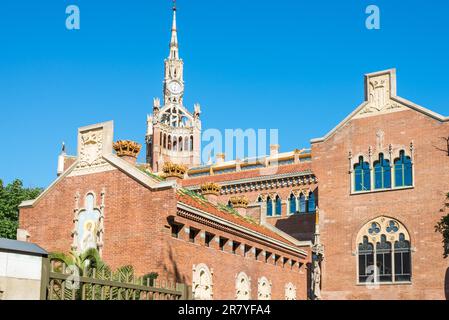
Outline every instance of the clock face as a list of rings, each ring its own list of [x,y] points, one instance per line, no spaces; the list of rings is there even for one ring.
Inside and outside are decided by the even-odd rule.
[[[171,93],[174,94],[180,94],[182,92],[182,88],[179,82],[173,81],[168,84],[168,88]]]

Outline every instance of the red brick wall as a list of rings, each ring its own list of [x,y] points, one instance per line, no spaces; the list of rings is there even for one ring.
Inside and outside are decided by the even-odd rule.
[[[266,221],[281,230],[301,241],[312,240],[314,231],[315,221],[315,214],[305,213],[292,215],[288,214],[288,200],[293,190],[297,190],[303,188],[307,189],[309,188],[314,191],[316,190],[316,204],[319,204],[319,195],[316,183],[311,185],[303,187],[297,187],[288,186],[274,187],[271,189],[267,190],[244,192],[239,193],[238,195],[244,195],[249,199],[250,203],[257,202],[258,197],[262,194],[267,194],[276,193],[282,199],[282,214],[278,216],[267,217]],[[220,195],[218,201],[222,203],[228,203],[229,199],[236,194],[229,194],[227,195]]]
[[[440,211],[445,195],[449,190],[449,157],[443,152],[437,150],[435,146],[445,147],[445,142],[440,138],[449,136],[449,124],[440,122],[415,111],[408,110],[382,115],[352,120],[340,129],[326,141],[312,145],[313,163],[313,170],[319,181],[320,211],[320,222],[322,241],[325,246],[325,259],[323,263],[323,298],[340,299],[363,299],[367,298],[386,299],[444,299],[449,280],[447,276],[449,261],[442,258],[442,236],[434,231],[434,226],[442,215]],[[383,285],[376,291],[357,285],[356,256],[352,255],[356,249],[355,238],[361,227],[372,219],[382,215],[392,217],[403,223],[410,233],[412,248],[416,248],[412,255],[412,285]],[[367,152],[369,146],[376,147],[376,133],[381,129],[385,132],[384,144],[403,145],[408,154],[410,142],[414,141],[415,150],[414,159],[414,177],[415,187],[411,189],[354,195],[350,195],[350,183],[348,154],[351,149],[353,156],[360,152]],[[377,156],[375,148],[373,154]]]
[[[169,276],[174,276],[178,281],[192,283],[192,266],[204,263],[213,271],[214,299],[235,299],[235,279],[240,272],[244,272],[251,278],[251,299],[257,299],[257,280],[264,275],[272,284],[272,299],[285,299],[285,285],[290,281],[297,287],[297,299],[307,299],[307,273],[306,264],[310,257],[310,253],[306,260],[301,260],[302,267],[299,267],[298,258],[275,249],[235,235],[209,227],[177,216],[176,221],[185,224],[177,239],[172,237],[168,229],[163,242],[166,246],[164,263],[160,268],[167,271]],[[232,253],[232,248],[227,242],[224,252],[220,250],[219,243],[214,240],[221,236],[235,241],[265,250],[296,261],[295,266],[283,265],[281,259],[275,264],[270,258],[268,264],[261,254],[257,260],[251,251],[245,258],[239,247],[236,254]],[[211,242],[209,247],[205,246],[205,240],[198,234],[194,243],[189,242],[189,235],[183,230],[190,227],[213,233],[215,237]]]
[[[176,201],[174,189],[151,191],[119,170],[65,178],[56,185],[32,208],[21,208],[20,213],[20,228],[25,229],[31,234],[30,241],[34,242],[51,252],[68,252],[71,246],[76,192],[80,194],[80,207],[84,207],[84,197],[89,192],[94,192],[97,198],[96,205],[100,205],[100,194],[105,189],[105,222],[103,258],[111,267],[116,268],[123,265],[133,265],[139,275],[151,272],[159,272],[159,280],[175,280],[191,284],[192,266],[204,263],[214,270],[214,299],[235,299],[235,276],[243,270],[252,280],[252,298],[257,299],[257,281],[259,277],[265,276],[272,281],[272,298],[277,299],[284,299],[284,285],[290,281],[296,285],[298,299],[305,299],[307,295],[307,272],[306,265],[310,257],[310,253],[300,269],[299,258],[280,252],[284,256],[288,256],[296,261],[294,268],[257,261],[252,257],[243,257],[241,251],[236,255],[218,250],[218,243],[212,242],[214,247],[208,248],[204,246],[204,239],[197,237],[198,243],[194,244],[188,242],[188,235],[182,231],[183,239],[172,239],[168,218],[176,215]],[[253,245],[273,253],[277,250],[244,238],[209,229],[218,236],[223,235],[229,239]],[[175,218],[186,224],[205,231],[205,226],[180,217]]]

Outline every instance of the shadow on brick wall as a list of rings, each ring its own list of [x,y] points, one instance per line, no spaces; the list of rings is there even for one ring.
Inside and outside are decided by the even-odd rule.
[[[445,296],[446,300],[449,300],[449,268],[446,269],[445,278]]]
[[[315,221],[316,217],[314,213],[307,213],[305,214],[297,214],[291,215],[285,218],[279,219],[274,223],[274,226],[290,235],[300,241],[314,240],[313,239],[315,228]]]

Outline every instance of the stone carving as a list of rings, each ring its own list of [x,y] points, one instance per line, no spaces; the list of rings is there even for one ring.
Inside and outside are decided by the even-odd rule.
[[[163,166],[163,173],[164,177],[168,178],[170,177],[174,177],[178,178],[183,179],[187,169],[184,165],[175,164],[170,162],[166,162]]]
[[[105,162],[102,158],[103,140],[102,134],[102,130],[95,130],[89,131],[81,134],[81,142],[79,158],[79,163],[78,167],[82,168],[94,166],[104,164]]]
[[[221,190],[221,186],[215,183],[206,183],[202,185],[201,186],[201,194],[204,195],[214,195],[218,196],[219,195]]]
[[[268,280],[266,277],[261,277],[258,281],[258,299],[261,300],[271,300],[271,290],[272,284]]]
[[[398,109],[402,107],[401,105],[391,100],[391,83],[390,85],[391,75],[389,74],[384,74],[382,75],[376,76],[369,78],[367,86],[368,93],[366,106],[360,111],[359,115],[372,114],[380,113],[394,109]]]
[[[285,285],[285,300],[296,300],[296,287],[290,282]]]
[[[385,134],[383,130],[379,129],[376,134],[376,142],[377,148],[378,150],[382,150],[383,148]]]
[[[121,157],[126,156],[137,158],[138,155],[141,149],[141,145],[136,142],[127,140],[122,140],[115,142],[113,145],[113,147],[116,152],[117,156]]]
[[[312,299],[315,300],[321,300],[321,270],[320,265],[318,259],[314,259],[312,266],[312,294]]]
[[[250,280],[248,276],[243,272],[242,272],[237,275],[236,280],[236,300],[250,300],[251,298],[251,289]]]
[[[213,296],[213,284],[212,279],[213,271],[208,268],[206,264],[193,265],[192,289],[193,297],[196,300],[212,300]]]
[[[231,202],[233,208],[247,208],[249,201],[247,197],[245,196],[235,196],[230,198],[230,202]]]
[[[401,234],[405,241],[410,241],[410,237],[406,229],[398,220],[390,218],[383,216],[374,219],[364,225],[359,232],[356,239],[356,244],[363,243],[363,237],[367,235],[370,240],[374,244],[381,241],[381,235],[387,236],[390,241],[400,241]]]

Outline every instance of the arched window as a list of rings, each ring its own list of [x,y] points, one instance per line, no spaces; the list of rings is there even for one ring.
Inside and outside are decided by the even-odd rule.
[[[278,196],[276,196],[276,207],[275,214],[278,216],[282,215],[282,201],[280,197]]]
[[[213,296],[212,272],[209,269],[205,264],[200,264],[196,266],[193,266],[192,287],[193,298],[196,300],[211,300]]]
[[[261,300],[271,300],[271,284],[266,277],[261,277],[258,281],[258,299]]]
[[[374,258],[374,252],[373,245],[368,242],[368,236],[363,236],[363,242],[358,245],[358,253],[359,275],[359,282],[364,283],[369,280],[369,276],[373,274]]]
[[[171,135],[168,135],[168,146],[167,144],[168,150],[172,150],[172,142]]]
[[[392,247],[391,243],[386,240],[386,235],[382,234],[380,241],[376,245],[376,257],[378,270],[379,282],[392,282]]]
[[[295,214],[296,212],[296,198],[294,194],[293,193],[290,195],[289,202],[289,213],[291,214]]]
[[[306,198],[304,194],[302,192],[299,197],[299,212],[301,213],[305,213],[306,211]]]
[[[316,211],[316,207],[315,194],[312,192],[310,192],[308,200],[308,207],[307,211],[312,213]]]
[[[236,279],[236,300],[250,300],[251,298],[251,289],[250,280],[248,276],[243,272],[240,272]]]
[[[291,282],[285,285],[285,300],[296,300],[296,286],[294,286]]]
[[[164,132],[163,139],[163,146],[165,150],[167,147],[167,143],[166,139],[167,141],[167,137],[165,133]]]
[[[405,227],[399,221],[386,217],[379,217],[366,224],[360,231],[357,238],[358,270],[358,276],[359,282],[369,284],[378,283],[411,282],[411,256],[410,237]]]
[[[390,161],[385,159],[384,158],[384,154],[380,152],[379,156],[379,160],[374,162],[374,181],[375,179],[374,185],[375,189],[382,189],[391,188],[391,172]]]
[[[182,137],[179,137],[179,143],[178,141],[179,145],[179,151],[183,152],[181,151],[183,151],[183,146],[184,148]]]
[[[193,136],[190,136],[190,151],[193,151],[193,145],[194,141]]]
[[[410,281],[411,277],[411,263],[410,242],[405,239],[405,235],[401,233],[399,236],[399,240],[395,242],[394,247],[395,254],[394,258],[395,262],[395,281]]]
[[[268,216],[272,216],[273,212],[273,204],[271,198],[268,196],[266,201],[267,205],[267,211],[266,215]]]
[[[399,158],[396,159],[394,163],[395,175],[395,186],[398,187],[411,186],[413,185],[412,178],[412,164],[411,159],[409,156],[405,156],[405,151],[401,149],[400,153]]]
[[[370,167],[368,162],[364,162],[363,156],[359,156],[359,163],[357,163],[354,167],[355,191],[367,191],[371,189],[370,176]]]
[[[176,136],[174,136],[173,139],[173,151],[178,151],[178,144],[177,140],[178,141]]]
[[[75,241],[76,250],[80,253],[82,253],[90,249],[98,249],[98,245],[100,241],[99,233],[102,227],[100,221],[101,214],[100,210],[96,206],[96,200],[94,194],[90,193],[85,196],[85,204],[84,208],[79,211],[78,217],[75,223],[75,227],[77,230]]]

